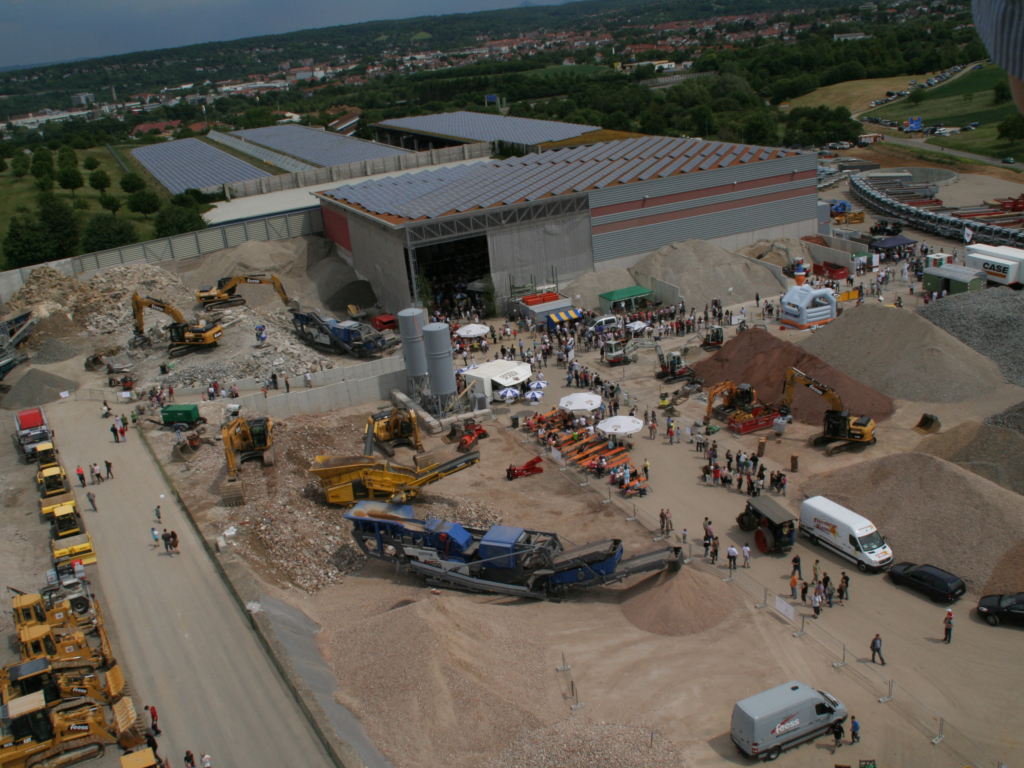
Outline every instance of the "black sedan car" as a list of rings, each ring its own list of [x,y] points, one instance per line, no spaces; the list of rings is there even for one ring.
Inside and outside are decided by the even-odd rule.
[[[978,614],[992,626],[996,626],[1002,623],[1020,624],[1024,625],[1024,593],[1016,593],[1017,594],[988,595],[981,598],[977,607]]]
[[[962,579],[931,565],[919,565],[908,562],[904,562],[892,566],[889,573],[894,584],[907,586],[928,596],[935,602],[953,602],[966,592],[966,586]]]

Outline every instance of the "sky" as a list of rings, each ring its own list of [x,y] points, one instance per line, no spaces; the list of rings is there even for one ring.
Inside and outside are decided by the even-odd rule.
[[[182,46],[191,44],[384,19],[488,10],[518,6],[522,0],[300,0],[293,2],[283,0],[0,0],[0,66],[28,65]],[[544,4],[544,0],[533,0],[535,4]]]

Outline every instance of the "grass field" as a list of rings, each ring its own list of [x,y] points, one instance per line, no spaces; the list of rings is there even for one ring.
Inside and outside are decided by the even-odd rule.
[[[87,186],[90,172],[84,169],[81,164],[89,156],[95,157],[100,163],[100,167],[111,177],[112,185],[106,192],[122,199],[122,207],[116,215],[120,218],[127,218],[134,223],[140,240],[153,239],[153,215],[147,220],[141,215],[128,211],[125,202],[126,195],[120,190],[119,183],[124,174],[120,166],[106,148],[101,147],[78,151],[79,169],[87,184],[76,191],[74,195],[55,186],[54,193],[72,203],[76,200],[85,200],[89,205],[88,209],[80,212],[84,224],[88,217],[96,214],[109,215],[98,203],[99,192]],[[0,174],[0,242],[6,235],[10,221],[22,206],[34,211],[37,190],[34,184],[34,178],[29,175],[19,180],[8,170]],[[0,269],[6,267],[0,252]]]
[[[792,100],[790,104],[791,108],[800,107],[813,107],[825,105],[833,109],[844,105],[854,113],[868,109],[871,101],[884,97],[889,90],[898,91],[907,88],[912,76],[901,75],[897,77],[850,81],[821,88]]]
[[[534,76],[548,77],[560,74],[566,74],[589,75],[608,70],[608,68],[600,65],[589,65],[582,64],[578,65],[553,65],[537,70],[532,70],[525,73]]]
[[[1020,159],[1024,159],[1024,142],[1019,142],[1014,144],[998,138],[998,129],[996,125],[981,126],[978,130],[947,137],[931,137],[926,143],[1001,159],[1010,156]]]

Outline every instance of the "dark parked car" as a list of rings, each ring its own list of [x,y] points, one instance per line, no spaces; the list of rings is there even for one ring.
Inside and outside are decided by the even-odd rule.
[[[894,584],[899,585],[904,585],[927,595],[935,602],[953,602],[966,592],[966,586],[962,579],[931,565],[918,565],[907,562],[903,562],[891,567],[889,572]]]
[[[1017,594],[989,595],[982,597],[978,605],[978,614],[992,626],[996,626],[1002,623],[1014,623],[1024,625],[1024,593]]]

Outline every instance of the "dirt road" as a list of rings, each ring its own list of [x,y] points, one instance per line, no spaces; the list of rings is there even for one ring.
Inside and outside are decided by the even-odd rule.
[[[106,614],[122,651],[120,660],[127,668],[138,708],[151,703],[158,707],[163,735],[158,738],[161,754],[177,763],[186,750],[210,753],[217,766],[301,765],[326,767],[329,761],[239,609],[176,503],[136,431],[130,431],[127,444],[113,444],[109,421],[100,418],[98,403],[72,401],[48,406],[47,413],[59,436],[62,457],[71,475],[79,464],[112,461],[115,479],[94,488],[99,512],[91,512],[79,487],[84,516],[99,556],[99,579],[107,598]],[[178,532],[181,554],[171,557],[155,545],[149,531],[155,526]],[[162,506],[162,525],[154,519],[154,508]]]

